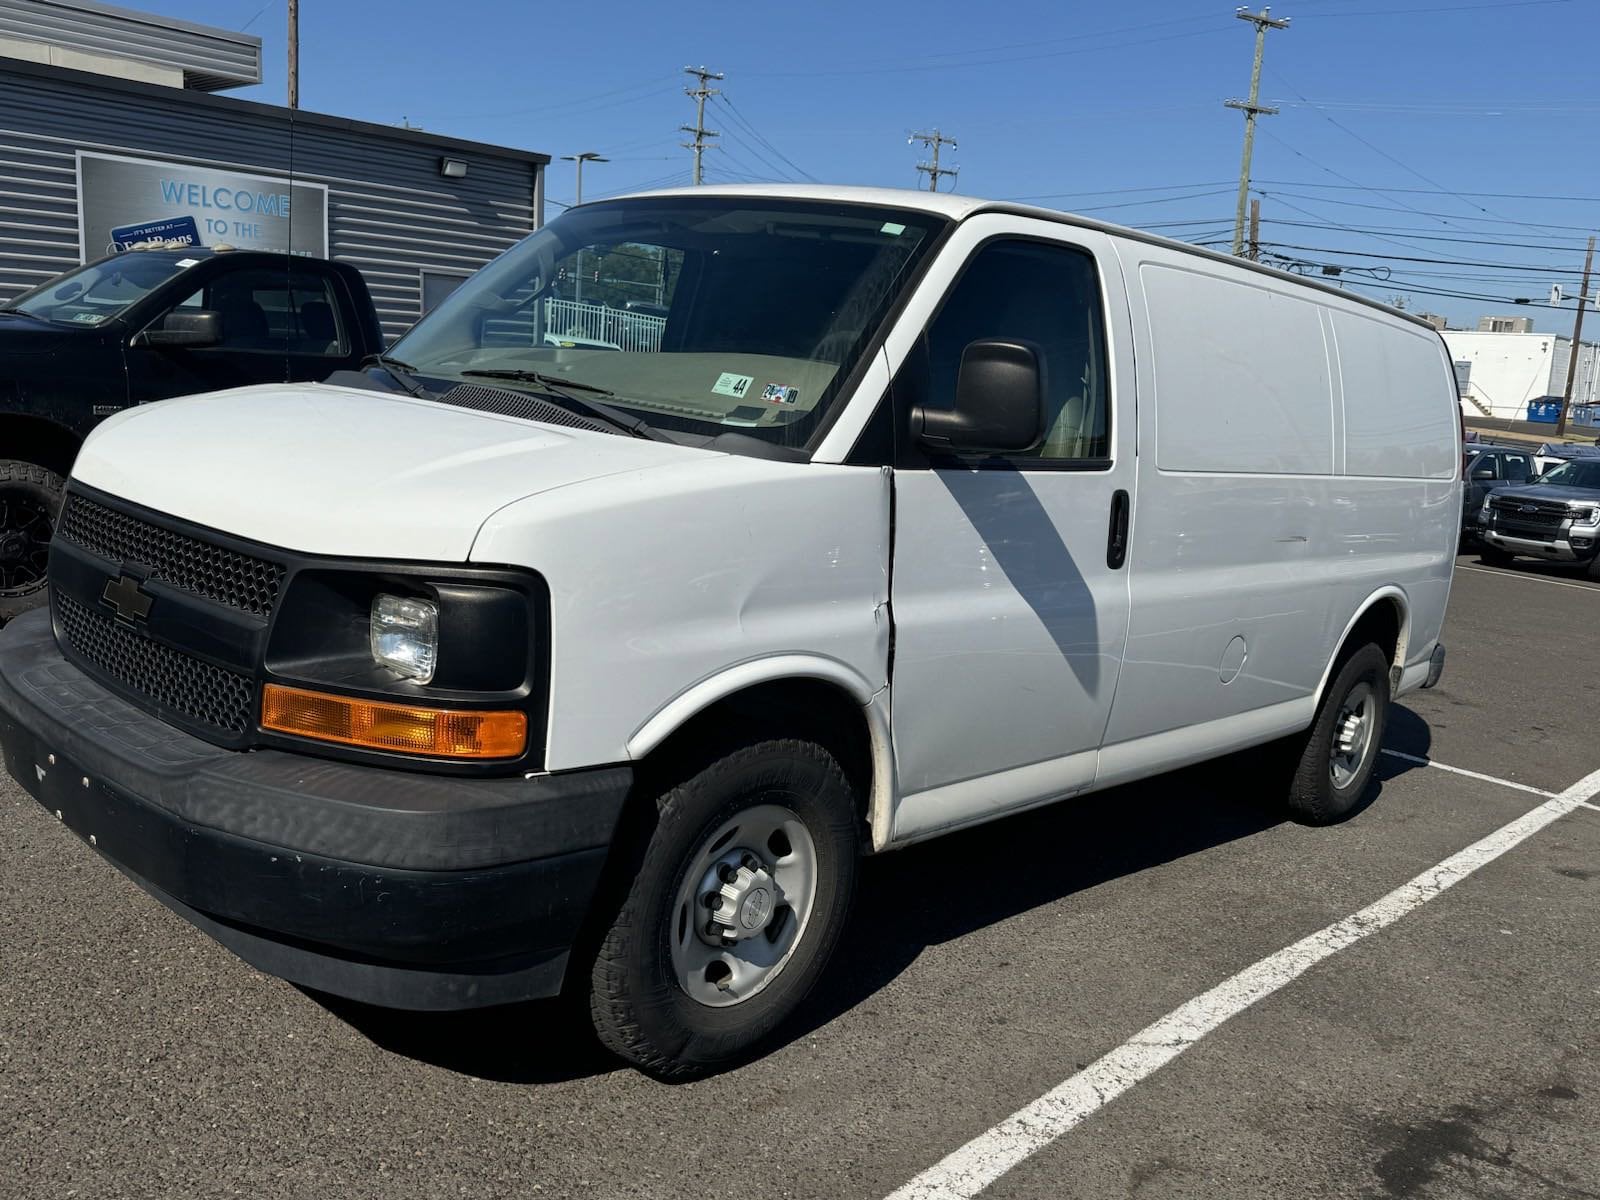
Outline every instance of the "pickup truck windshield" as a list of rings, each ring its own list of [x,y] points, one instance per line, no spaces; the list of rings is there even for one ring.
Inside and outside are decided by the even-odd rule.
[[[1534,485],[1552,485],[1600,490],[1600,461],[1569,461],[1553,468],[1534,481]]]
[[[551,390],[530,377],[517,381],[509,373],[526,372],[606,391],[605,404],[634,413],[655,428],[708,436],[736,432],[795,447],[807,440],[945,223],[936,215],[847,204],[723,196],[643,198],[600,203],[571,210],[500,257],[453,293],[396,344],[391,353],[422,377],[483,383],[483,372],[507,372],[493,382],[498,387]]]
[[[195,264],[195,256],[177,252],[140,252],[134,251],[86,265],[21,296],[8,307],[48,321],[72,325],[98,325],[113,317],[182,271]]]

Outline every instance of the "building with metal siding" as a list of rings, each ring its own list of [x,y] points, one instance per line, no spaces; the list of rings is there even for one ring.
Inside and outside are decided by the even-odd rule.
[[[101,248],[80,246],[81,206],[77,160],[80,151],[290,179],[326,187],[328,253],[359,268],[370,285],[386,335],[397,336],[423,312],[425,293],[432,301],[542,223],[544,169],[550,156],[251,102],[199,91],[9,57],[0,43],[0,302],[78,263]],[[465,175],[445,177],[445,160],[464,165]],[[22,0],[0,0],[0,19]],[[83,0],[38,5],[56,9],[83,5]]]
[[[137,12],[87,0],[0,0],[0,40],[56,49],[68,55],[93,55],[138,62],[177,72],[176,86],[212,91],[261,82],[261,39],[255,36]],[[70,58],[55,65],[72,65]]]

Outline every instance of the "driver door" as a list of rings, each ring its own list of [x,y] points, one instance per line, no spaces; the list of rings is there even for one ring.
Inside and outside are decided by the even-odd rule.
[[[1116,251],[1104,234],[1055,223],[994,214],[966,221],[907,311],[927,313],[916,340],[902,339],[894,388],[896,412],[895,541],[891,591],[894,625],[892,719],[901,797],[893,831],[897,841],[1073,793],[1092,783],[1125,649],[1129,601],[1126,549],[1132,518],[1134,427],[1131,402],[1118,389],[1133,378],[1130,346],[1119,317],[1127,312]],[[950,407],[965,347],[993,337],[1033,346],[1042,368],[1046,412],[1043,443],[1025,454],[960,457],[931,454],[908,437],[912,406]]]

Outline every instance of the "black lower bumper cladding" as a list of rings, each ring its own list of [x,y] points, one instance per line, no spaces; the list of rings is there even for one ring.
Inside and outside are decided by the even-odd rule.
[[[259,969],[309,987],[371,1003],[414,1009],[469,1008],[555,994],[561,986],[570,947],[592,900],[632,776],[627,766],[531,778],[463,779],[318,760],[280,751],[230,752],[175,729],[107,691],[60,655],[47,614],[36,612],[0,630],[0,745],[6,769],[42,806],[147,891]]]

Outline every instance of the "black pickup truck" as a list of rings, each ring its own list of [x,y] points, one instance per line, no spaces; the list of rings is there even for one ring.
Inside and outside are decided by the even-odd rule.
[[[101,420],[129,406],[195,393],[260,383],[321,380],[383,350],[377,315],[363,277],[347,264],[275,253],[187,248],[131,251],[96,261],[62,275],[0,306],[0,624],[44,599],[46,556],[64,481],[86,434]]]

